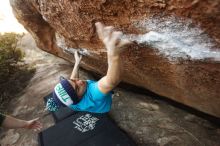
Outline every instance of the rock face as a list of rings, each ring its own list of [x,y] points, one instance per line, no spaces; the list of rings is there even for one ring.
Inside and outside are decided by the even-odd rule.
[[[38,47],[45,51],[73,62],[73,56],[64,53],[63,49],[82,49],[85,55],[83,62],[82,67],[102,75],[104,75],[107,69],[106,52],[102,43],[99,41],[95,31],[94,23],[100,21],[107,25],[112,25],[128,35],[124,35],[137,43],[131,47],[122,55],[125,62],[125,72],[123,76],[123,81],[138,86],[146,88],[156,93],[167,97],[199,110],[215,116],[220,117],[220,51],[220,0],[210,0],[206,1],[200,0],[185,0],[181,1],[169,0],[126,0],[116,1],[96,0],[92,1],[80,0],[64,0],[60,1],[48,0],[10,0],[15,15],[18,20],[32,35],[37,43]]]
[[[116,123],[136,142],[138,146],[220,146],[220,128],[210,122],[188,112],[167,104],[167,102],[144,95],[134,93],[127,90],[116,88],[113,97],[112,108],[109,114]],[[42,131],[54,125],[54,121],[52,115],[44,116],[49,113],[43,109],[45,109],[44,97],[49,94],[57,83],[60,75],[68,77],[72,71],[71,64],[63,60],[46,53],[39,52],[34,43],[30,35],[25,35],[22,39],[19,47],[24,48],[27,54],[26,59],[31,65],[36,64],[36,73],[29,82],[28,86],[11,101],[7,108],[8,114],[21,119],[30,119],[39,117],[43,125]],[[39,146],[38,141],[38,133],[29,130],[19,129],[12,130],[0,129],[0,142],[1,146]],[[80,78],[85,79],[93,79],[95,78],[88,73],[80,69]],[[30,51],[29,48],[33,48]]]

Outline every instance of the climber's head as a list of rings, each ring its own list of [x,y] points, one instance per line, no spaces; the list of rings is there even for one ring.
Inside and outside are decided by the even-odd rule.
[[[86,82],[81,80],[68,80],[64,78],[62,78],[59,83],[55,86],[52,97],[48,99],[47,104],[47,109],[50,111],[56,111],[61,107],[69,106],[73,104],[77,104],[79,102],[83,95],[86,89]]]

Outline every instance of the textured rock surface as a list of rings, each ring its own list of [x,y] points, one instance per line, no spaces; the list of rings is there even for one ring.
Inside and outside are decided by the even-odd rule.
[[[208,121],[197,116],[189,113],[174,106],[172,106],[165,102],[145,95],[138,94],[118,88],[116,88],[113,98],[113,103],[110,115],[116,123],[118,125],[134,139],[138,146],[214,146],[220,146],[220,127],[213,124]],[[30,81],[28,86],[8,105],[9,114],[22,119],[31,119],[36,117],[40,117],[40,121],[43,123],[44,129],[51,127],[54,123],[51,115],[44,117],[43,115],[47,113],[44,109],[45,108],[44,104],[43,97],[50,93],[54,86],[58,81],[59,76],[62,75],[68,77],[72,70],[72,65],[65,61],[56,57],[54,57],[45,53],[43,55],[33,49],[36,47],[32,44],[33,39],[29,39],[29,36],[25,36],[22,42],[26,43],[22,46],[29,54],[26,59],[32,63],[36,63],[36,73]],[[5,146],[38,146],[38,140],[37,133],[23,129],[18,129],[16,130],[8,130],[0,131],[0,145]],[[91,75],[84,71],[80,70],[80,77],[84,79],[93,79]]]
[[[150,31],[159,32],[159,35],[154,36],[158,38],[162,45],[150,47],[145,45],[135,45],[129,48],[123,55],[125,62],[125,72],[123,79],[125,82],[146,88],[152,91],[207,113],[220,117],[220,90],[220,65],[219,61],[220,31],[220,0],[209,0],[205,1],[201,0],[185,0],[181,1],[169,0],[168,1],[162,0],[125,0],[117,1],[95,0],[93,1],[79,0],[74,1],[70,0],[54,1],[56,0],[10,0],[13,9],[17,18],[32,35],[37,43],[38,47],[48,52],[71,61],[73,58],[63,52],[63,48],[81,48],[88,49],[88,54],[83,60],[83,67],[99,74],[104,74],[107,68],[106,59],[106,53],[95,32],[94,22],[100,21],[108,25],[113,25],[117,28],[128,34],[144,34]],[[164,41],[168,33],[168,38],[171,36],[171,42]],[[163,49],[165,44],[172,47]],[[159,40],[151,40],[151,44],[157,42]],[[185,49],[183,52],[175,51],[180,49]],[[200,49],[203,45],[206,47]],[[139,40],[136,42],[144,42]]]

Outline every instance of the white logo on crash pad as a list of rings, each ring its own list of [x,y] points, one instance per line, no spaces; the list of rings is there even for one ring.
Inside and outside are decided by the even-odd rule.
[[[95,117],[93,117],[93,116],[89,114],[86,114],[78,118],[74,121],[73,122],[74,126],[75,125],[74,129],[75,128],[81,132],[83,133],[89,131],[89,130],[93,130],[95,127],[96,123],[99,119]]]

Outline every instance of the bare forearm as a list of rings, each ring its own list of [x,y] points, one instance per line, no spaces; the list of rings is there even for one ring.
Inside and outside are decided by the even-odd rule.
[[[107,80],[110,85],[115,87],[121,80],[122,73],[123,69],[123,64],[121,63],[123,63],[120,57],[120,55],[113,55],[115,56],[108,55],[108,68],[107,72],[106,77]]]
[[[70,79],[78,79],[79,77],[79,65],[82,58],[82,55],[78,54],[78,51],[75,51],[74,54],[75,62],[74,67],[71,74]]]
[[[6,117],[2,124],[2,127],[9,128],[11,129],[12,127],[12,129],[17,128],[25,128],[27,126],[27,122],[23,120],[17,119],[10,116],[6,116]]]
[[[129,43],[129,41],[127,40],[122,40],[121,38],[123,34],[119,31],[114,31],[113,27],[109,26],[107,26],[105,27],[102,23],[98,22],[99,23],[96,23],[97,32],[99,37],[103,42],[107,50],[108,60],[108,68],[106,76],[105,76],[98,81],[98,86],[101,92],[106,93],[107,93],[116,87],[122,79],[121,76],[122,76],[123,66],[123,62],[120,56],[120,55],[124,48],[122,47]]]
[[[79,64],[77,62],[74,66],[70,79],[74,79],[79,78]]]
[[[99,80],[98,84],[99,88],[103,93],[107,93],[113,89],[118,85],[121,80],[121,77],[123,69],[122,67],[123,67],[122,63],[123,63],[119,55],[115,56],[108,56],[108,68],[106,76],[105,76]]]

